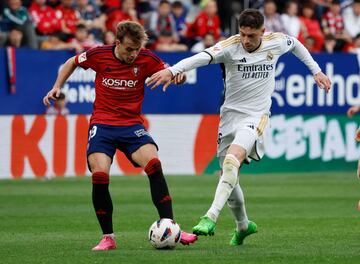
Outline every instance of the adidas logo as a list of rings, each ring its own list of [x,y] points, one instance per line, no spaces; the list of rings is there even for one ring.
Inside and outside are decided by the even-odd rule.
[[[108,67],[106,67],[104,71],[105,72],[111,72],[111,69]]]
[[[239,60],[239,62],[246,63],[247,62],[245,56],[243,59]]]

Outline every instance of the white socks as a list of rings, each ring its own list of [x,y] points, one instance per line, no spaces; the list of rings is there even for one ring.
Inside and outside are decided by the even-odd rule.
[[[229,198],[227,203],[231,210],[235,218],[236,226],[237,231],[243,231],[247,230],[248,226],[248,219],[246,211],[245,206],[244,196],[241,188],[239,184],[237,184],[234,189]]]
[[[223,172],[219,182],[216,190],[214,199],[212,204],[206,215],[211,219],[216,222],[219,215],[221,211],[228,199],[234,188],[238,182],[238,174],[240,163],[235,156],[231,154],[226,154],[223,165]]]

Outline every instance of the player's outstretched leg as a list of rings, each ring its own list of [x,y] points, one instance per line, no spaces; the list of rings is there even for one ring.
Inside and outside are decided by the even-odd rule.
[[[228,199],[238,181],[238,173],[240,165],[239,160],[235,156],[231,154],[227,154],[225,157],[222,168],[223,172],[218,184],[217,187],[212,205],[208,211],[205,216],[201,217],[200,221],[197,225],[193,227],[193,233],[199,235],[214,235],[215,228],[217,219],[221,211]]]
[[[235,230],[232,237],[230,241],[230,245],[233,246],[242,245],[245,238],[250,235],[256,233],[257,233],[257,226],[255,222],[249,221],[248,224],[248,226],[246,230],[240,230],[242,231]]]

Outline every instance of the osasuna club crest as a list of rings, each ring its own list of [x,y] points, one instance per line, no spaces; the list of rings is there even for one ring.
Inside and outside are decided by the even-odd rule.
[[[139,72],[139,68],[136,64],[133,69],[133,72],[135,76],[138,76]]]

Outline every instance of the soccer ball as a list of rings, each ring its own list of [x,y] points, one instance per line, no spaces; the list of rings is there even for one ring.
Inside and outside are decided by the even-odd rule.
[[[180,227],[174,220],[167,218],[162,218],[162,219],[155,221],[151,226],[149,230],[149,234],[148,235],[150,243],[157,249],[172,249],[176,247],[176,246],[180,241],[181,235],[181,231]]]

